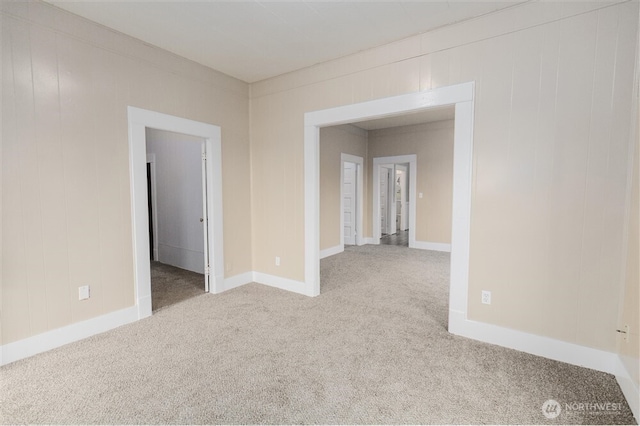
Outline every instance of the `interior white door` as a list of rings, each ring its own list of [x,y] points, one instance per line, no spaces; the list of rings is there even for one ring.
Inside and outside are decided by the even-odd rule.
[[[398,185],[397,190],[398,191],[396,200],[397,202],[397,208],[398,222],[399,230],[404,231],[407,229],[407,220],[408,216],[406,210],[406,201],[407,197],[406,186],[407,175],[406,170],[403,166],[397,166],[396,175],[396,180]]]
[[[202,154],[202,193],[203,215],[200,220],[203,226],[204,250],[204,266],[205,288],[205,292],[210,292],[210,275],[209,252],[208,207],[207,198],[207,160],[206,143],[203,142],[201,150]]]
[[[388,198],[389,188],[388,184],[389,178],[389,169],[385,167],[380,167],[380,204],[381,234],[388,234],[388,227],[389,205]]]
[[[394,232],[396,233],[401,230],[400,226],[401,204],[401,197],[402,195],[400,183],[400,176],[399,172],[396,168],[393,175],[393,189],[394,187],[393,201],[392,201],[394,209]]]
[[[343,204],[344,226],[344,245],[356,245],[356,209],[356,194],[357,190],[356,179],[356,163],[344,162],[343,179]]]

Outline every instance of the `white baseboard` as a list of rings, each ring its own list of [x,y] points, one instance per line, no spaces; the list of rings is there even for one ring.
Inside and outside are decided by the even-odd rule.
[[[309,289],[307,285],[303,282],[258,272],[253,273],[254,282],[289,291],[312,297],[313,295],[312,289]]]
[[[14,342],[0,346],[0,365],[5,365],[61,346],[84,339],[91,336],[104,332],[135,321],[139,319],[138,310],[137,305],[124,309],[63,327]]]
[[[379,245],[380,243],[380,238],[366,237],[362,239],[362,244],[365,245],[363,244]]]
[[[449,318],[449,332],[465,337],[547,358],[612,374],[615,374],[615,353],[604,351],[550,338],[489,324],[466,319],[463,312],[450,311]]]
[[[221,292],[233,289],[246,284],[250,283],[254,281],[253,276],[253,272],[249,271],[232,277],[226,278],[223,281],[223,287],[221,290]]]
[[[620,356],[616,356],[615,367],[615,377],[620,387],[637,422],[640,420],[640,393],[639,384],[634,381],[632,373],[627,368],[624,361]],[[638,360],[631,360],[631,364],[638,368]]]
[[[53,330],[34,336],[0,346],[0,366],[8,364],[77,341],[105,332],[123,325],[131,323],[151,315],[151,301],[149,296],[148,303],[144,303],[145,307],[134,306]],[[220,292],[228,290],[253,282],[305,295],[312,296],[311,292],[303,282],[256,272],[250,271],[222,280],[224,288]]]
[[[340,245],[336,245],[338,246],[331,247],[320,251],[320,259],[323,259],[330,256],[344,252],[344,246]]]
[[[415,242],[412,248],[427,250],[446,252],[451,252],[451,244],[443,243],[439,243],[420,241],[415,241]]]
[[[222,291],[229,290],[253,282],[288,291],[305,295],[311,295],[304,282],[298,281],[254,271],[250,271],[225,279],[224,282],[224,287]]]
[[[640,394],[639,385],[632,380],[632,375],[627,369],[624,362],[617,354],[545,337],[466,319],[463,312],[450,311],[449,320],[449,332],[458,335],[480,341],[571,364],[596,370],[615,375],[617,381],[636,420],[640,420]],[[634,365],[638,361],[633,359],[629,364]]]

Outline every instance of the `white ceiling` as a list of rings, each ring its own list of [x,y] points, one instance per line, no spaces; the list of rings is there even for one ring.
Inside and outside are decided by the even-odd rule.
[[[140,1],[76,0],[45,0],[61,8],[189,59],[250,83],[385,44],[456,22],[469,19],[523,2],[523,0],[475,1],[449,0],[407,1],[401,0],[379,1],[253,1],[185,0],[181,1],[149,0]]]

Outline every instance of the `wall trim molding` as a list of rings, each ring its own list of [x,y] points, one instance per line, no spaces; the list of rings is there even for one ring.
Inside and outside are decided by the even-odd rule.
[[[379,245],[380,243],[380,239],[378,238],[370,237],[367,237],[363,238],[363,244]]]
[[[636,420],[640,420],[640,391],[638,384],[634,382],[622,359],[618,354],[538,335],[481,322],[469,320],[464,312],[450,310],[449,317],[449,333],[484,342],[581,367],[588,368],[614,375]]]
[[[455,312],[450,310],[449,321],[449,332],[461,336],[542,357],[574,365],[593,369],[615,375],[615,360],[616,356],[614,353],[575,344],[551,338],[481,322],[466,319],[464,313],[459,311]]]
[[[467,82],[418,92],[309,112],[305,112],[304,127],[304,282],[307,288],[306,292],[317,296],[320,292],[320,250],[319,207],[320,203],[319,190],[319,158],[320,128],[349,123],[392,115],[420,111],[435,107],[450,105],[455,105],[454,138],[454,167],[453,184],[450,297],[449,305],[456,310],[467,312],[467,299],[469,267],[472,165],[475,82]]]
[[[0,365],[4,365],[78,341],[116,328],[139,320],[137,305],[131,307],[65,326],[17,341],[0,346]]]
[[[254,282],[288,291],[308,296],[315,296],[303,282],[258,272],[253,272]]]
[[[639,384],[634,382],[632,376],[626,367],[620,355],[615,355],[615,370],[614,374],[619,385],[635,418],[637,423],[640,419],[640,393]]]
[[[221,291],[225,291],[233,289],[253,282],[254,281],[253,276],[253,271],[247,271],[249,272],[242,273],[228,278],[224,278],[223,283],[223,287]]]
[[[439,251],[444,252],[451,252],[451,244],[445,243],[440,243],[421,241],[415,241],[413,248],[425,250]]]
[[[336,245],[336,246],[325,249],[320,251],[320,259],[323,259],[330,256],[344,252],[344,245]]]

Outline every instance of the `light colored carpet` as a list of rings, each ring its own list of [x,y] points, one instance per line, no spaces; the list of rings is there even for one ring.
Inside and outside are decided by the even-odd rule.
[[[151,268],[152,309],[155,311],[180,302],[193,297],[204,294],[204,275],[161,263],[156,261],[151,261]]]
[[[253,283],[219,295],[202,295],[158,311],[151,318],[0,368],[0,420],[4,423],[153,423],[297,424],[301,423],[346,424],[501,423],[520,424],[573,423],[622,424],[634,421],[613,376],[450,335],[446,330],[449,255],[389,246],[364,246],[321,261],[322,294],[314,299]],[[587,402],[623,403],[623,409],[613,412],[564,411],[551,422],[542,415],[542,404],[551,397],[561,404]]]

